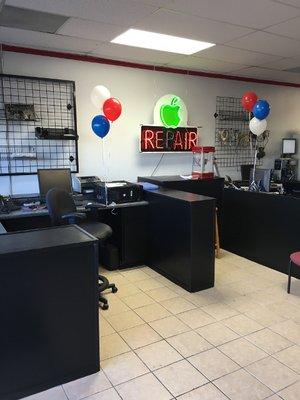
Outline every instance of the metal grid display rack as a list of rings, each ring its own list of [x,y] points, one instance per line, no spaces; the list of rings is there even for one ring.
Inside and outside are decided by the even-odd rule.
[[[0,74],[0,175],[12,175],[35,174],[39,168],[70,168],[72,172],[78,172],[78,141],[76,121],[75,86],[74,81],[67,81],[42,78]]]
[[[256,138],[249,130],[249,121],[251,117],[251,113],[243,110],[240,98],[230,97],[218,97],[216,99],[215,128],[215,156],[218,166],[223,167],[238,167],[241,165],[253,164],[255,155],[255,147],[263,147],[266,145],[267,135],[262,135]],[[256,165],[261,165],[262,161],[258,160]]]

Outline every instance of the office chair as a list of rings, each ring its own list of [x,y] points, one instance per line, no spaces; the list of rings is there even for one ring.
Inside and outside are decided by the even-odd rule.
[[[98,239],[101,244],[112,235],[112,231],[111,227],[103,223],[96,221],[87,221],[85,213],[81,213],[77,212],[74,200],[72,196],[64,190],[53,188],[46,193],[46,202],[52,224],[53,226],[68,224],[76,224]],[[108,309],[108,300],[100,294],[106,289],[111,289],[114,294],[118,290],[114,283],[109,283],[108,279],[102,275],[98,275],[99,285],[99,299],[100,307],[104,310]]]

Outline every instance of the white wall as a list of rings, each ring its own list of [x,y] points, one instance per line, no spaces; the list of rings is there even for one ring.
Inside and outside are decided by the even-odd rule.
[[[215,121],[213,115],[215,111],[216,96],[241,96],[246,90],[254,90],[260,97],[269,100],[272,109],[268,121],[268,128],[271,132],[271,138],[266,150],[267,155],[264,160],[264,166],[272,168],[275,158],[280,156],[281,140],[284,136],[300,133],[300,89],[257,84],[181,75],[97,64],[37,56],[8,53],[4,53],[4,73],[74,80],[76,85],[77,121],[78,121],[80,174],[95,175],[111,180],[122,179],[135,181],[138,175],[150,175],[158,162],[160,154],[139,154],[139,142],[140,124],[153,124],[153,108],[157,99],[166,93],[175,93],[185,101],[189,114],[189,124],[203,127],[199,130],[201,145],[214,145]],[[123,114],[112,126],[110,133],[104,140],[97,138],[91,131],[90,124],[92,117],[98,113],[90,102],[90,92],[96,84],[103,84],[110,89],[112,96],[119,98],[123,106]],[[191,170],[191,154],[166,154],[155,175],[174,174],[188,174]],[[36,176],[20,176],[11,178],[13,193],[38,192]],[[0,193],[9,193],[9,178],[0,176]],[[235,167],[227,170],[221,169],[222,174],[228,173],[232,176],[240,177]]]

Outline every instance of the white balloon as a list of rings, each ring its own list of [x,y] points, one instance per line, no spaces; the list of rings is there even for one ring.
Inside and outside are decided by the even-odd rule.
[[[106,100],[111,97],[110,91],[104,86],[102,85],[98,85],[94,87],[91,93],[91,100],[93,104],[97,109],[101,109],[105,100]]]
[[[266,129],[267,127],[267,123],[266,119],[260,120],[255,117],[253,117],[250,121],[249,125],[250,131],[254,134],[258,136],[262,134]]]

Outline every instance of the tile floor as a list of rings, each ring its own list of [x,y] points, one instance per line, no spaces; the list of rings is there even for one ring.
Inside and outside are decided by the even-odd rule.
[[[300,400],[300,281],[293,279],[291,295],[286,294],[286,276],[282,274],[230,253],[222,251],[221,258],[216,260],[216,283],[214,288],[191,294],[147,267],[103,273],[120,288],[117,294],[108,294],[110,310],[100,312],[101,344],[101,372],[26,398],[28,400],[169,400],[173,399],[182,400],[279,400]]]

